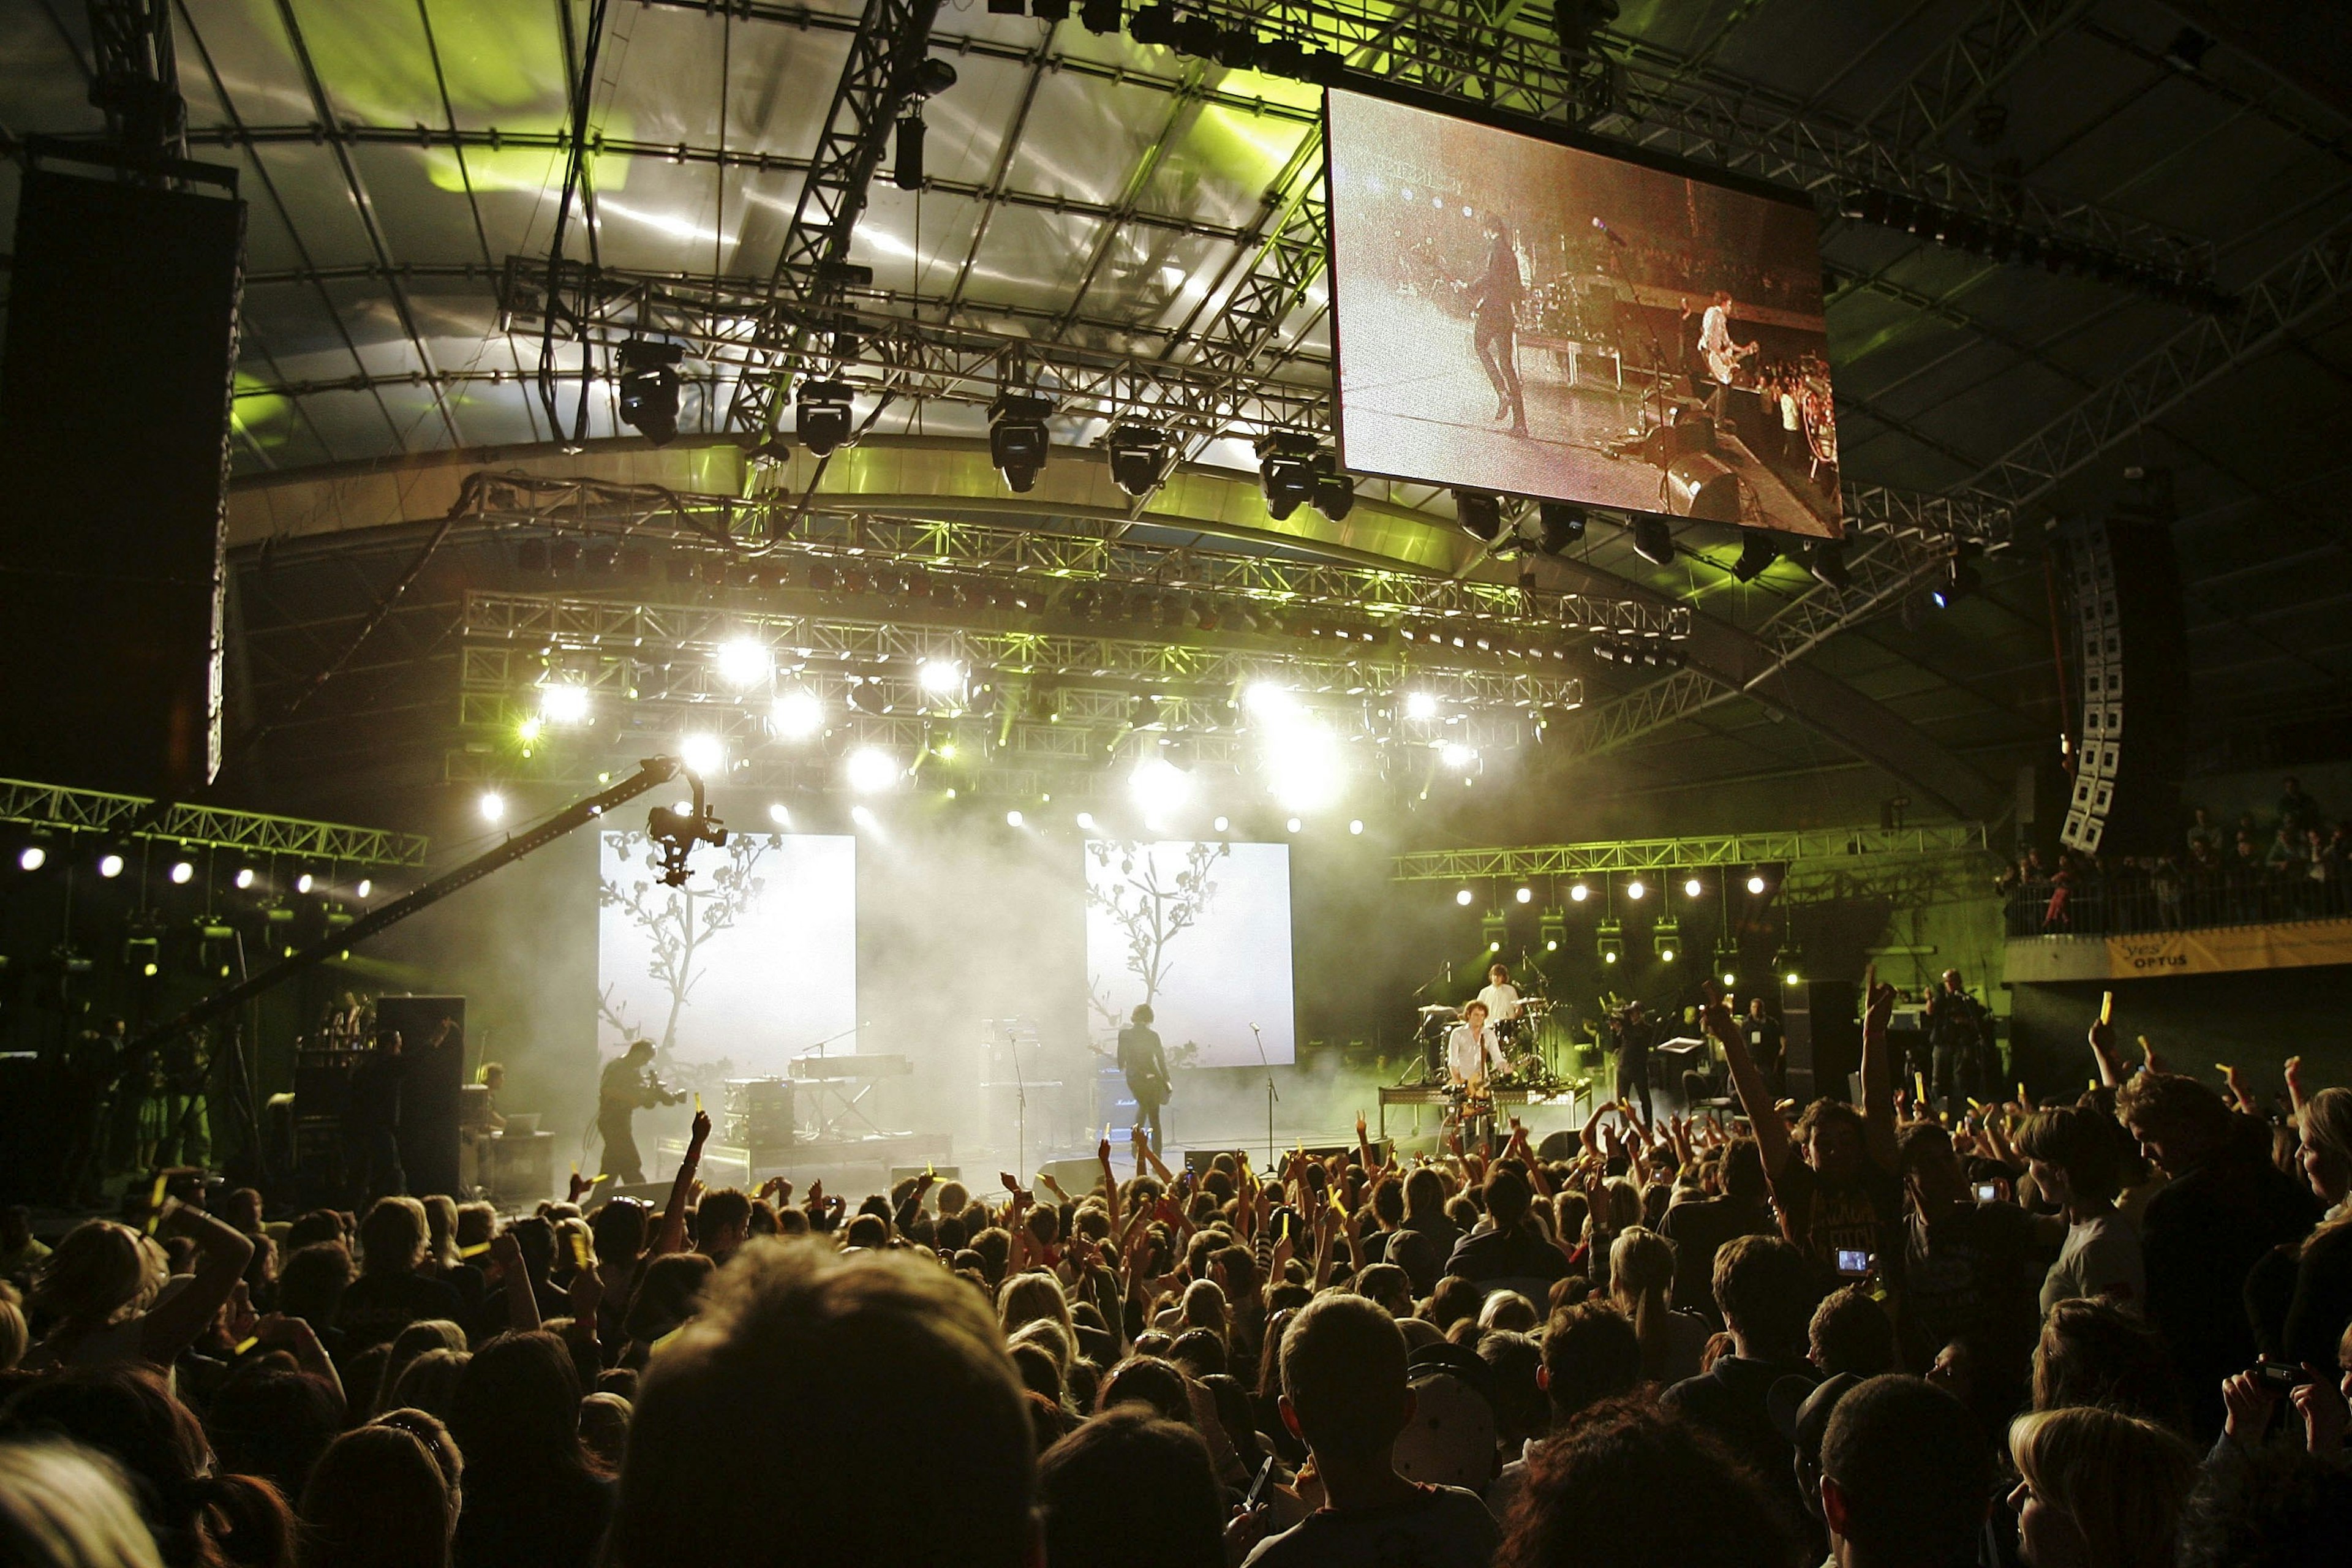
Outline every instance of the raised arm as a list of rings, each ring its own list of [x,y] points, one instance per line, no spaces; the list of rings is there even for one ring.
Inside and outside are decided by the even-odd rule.
[[[667,1205],[655,1229],[655,1241],[648,1253],[654,1257],[685,1250],[685,1212],[688,1195],[698,1172],[699,1160],[713,1125],[706,1113],[698,1110],[694,1117],[689,1145],[675,1176]]]
[[[492,1242],[492,1257],[499,1268],[500,1281],[507,1309],[509,1330],[520,1333],[535,1332],[542,1324],[533,1285],[528,1275],[526,1261],[519,1242],[510,1229],[501,1230]]]
[[[1877,984],[1874,963],[1866,967],[1864,981],[1865,1005],[1863,1025],[1862,1068],[1864,1089],[1863,1109],[1865,1148],[1883,1170],[1895,1171],[1898,1163],[1888,1028],[1895,997],[1895,987]]]
[[[2126,1076],[2116,1050],[2116,1037],[2112,1019],[2113,993],[2104,994],[2099,1015],[2088,1030],[2088,1042],[2097,1062],[2102,1086],[2118,1088]]]
[[[1790,1149],[1786,1129],[1762,1073],[1751,1057],[1728,1002],[1710,985],[1708,1005],[1705,1012],[1705,1026],[1724,1051],[1732,1081],[1754,1132],[1762,1166],[1769,1182],[1782,1169]]]
[[[252,1239],[199,1207],[165,1196],[157,1226],[173,1226],[193,1238],[200,1251],[192,1282],[144,1316],[140,1333],[142,1355],[158,1367],[168,1367],[208,1328],[242,1279],[254,1249]]]

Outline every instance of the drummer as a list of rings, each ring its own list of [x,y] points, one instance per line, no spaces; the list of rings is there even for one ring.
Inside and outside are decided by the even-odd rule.
[[[1498,962],[1492,964],[1488,972],[1488,983],[1478,994],[1475,1002],[1485,1007],[1491,1025],[1498,1026],[1507,1024],[1516,1024],[1521,1016],[1522,1005],[1520,994],[1513,984],[1507,966]]]

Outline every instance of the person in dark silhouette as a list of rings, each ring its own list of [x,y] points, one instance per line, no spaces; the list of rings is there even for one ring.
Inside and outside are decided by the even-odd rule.
[[[1119,1031],[1117,1060],[1136,1103],[1135,1129],[1139,1132],[1148,1128],[1150,1146],[1156,1155],[1163,1149],[1160,1110],[1170,1097],[1170,1074],[1162,1045],[1153,1027],[1154,1015],[1150,1005],[1139,1005],[1132,1012],[1130,1024]]]
[[[1516,310],[1525,292],[1524,279],[1507,226],[1498,215],[1488,214],[1484,225],[1489,248],[1480,275],[1471,285],[1475,344],[1483,368],[1497,394],[1498,402],[1495,418],[1511,417],[1514,435],[1528,436],[1523,386],[1516,367]]]
[[[373,1051],[365,1054],[353,1071],[347,1103],[346,1126],[360,1158],[360,1190],[369,1198],[406,1193],[406,1183],[401,1162],[398,1140],[404,1069],[402,1036],[394,1029],[380,1032]]]

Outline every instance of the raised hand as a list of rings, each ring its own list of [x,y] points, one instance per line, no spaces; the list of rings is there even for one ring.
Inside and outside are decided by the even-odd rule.
[[[713,1129],[713,1123],[706,1111],[697,1109],[691,1126],[691,1146],[698,1154],[706,1143]]]
[[[2352,1424],[2352,1411],[2338,1386],[2333,1370],[2306,1365],[2312,1380],[2293,1389],[2288,1396],[2305,1424],[2305,1449],[2314,1455],[2333,1455],[2342,1452],[2347,1426]]]
[[[2248,1451],[2260,1445],[2276,1409],[2279,1397],[2252,1373],[2241,1372],[2225,1379],[2222,1391],[2226,1414],[2225,1433]]]

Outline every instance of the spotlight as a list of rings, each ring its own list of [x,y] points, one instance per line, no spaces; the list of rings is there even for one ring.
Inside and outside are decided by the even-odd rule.
[[[1219,816],[1213,820],[1213,830],[1220,834],[1227,832],[1229,828],[1229,820],[1226,816]]]
[[[1301,831],[1303,826],[1301,817],[1294,816],[1286,819],[1286,829],[1289,833],[1296,834]]]
[[[717,736],[708,733],[693,733],[681,738],[677,754],[686,770],[707,780],[724,772],[727,763],[725,743]]]
[[[1676,958],[1676,947],[1673,939],[1668,938],[1660,942],[1656,948],[1657,956],[1664,963],[1674,963]]]
[[[1822,539],[1813,542],[1806,551],[1805,564],[1810,574],[1823,585],[1841,592],[1848,587],[1850,580],[1843,542]]]
[[[767,646],[754,637],[746,636],[732,638],[720,645],[716,653],[715,668],[722,680],[739,689],[747,689],[770,678],[773,669],[773,657]]]
[[[1544,501],[1538,508],[1538,547],[1545,554],[1560,555],[1584,538],[1587,526],[1587,512],[1581,506],[1558,501]]]
[[[372,879],[362,879],[354,885],[354,896],[362,901],[371,896],[373,889]]]
[[[37,871],[45,865],[47,858],[46,850],[41,845],[26,845],[20,850],[17,860],[20,869],[28,872]]]
[[[1175,43],[1177,19],[1174,6],[1165,4],[1145,5],[1134,12],[1129,26],[1129,32],[1137,43],[1160,47],[1171,47]]]
[[[1751,582],[1769,568],[1780,557],[1780,549],[1767,530],[1743,528],[1741,531],[1741,551],[1731,570],[1735,579],[1742,583]]]
[[[1263,721],[1292,716],[1299,710],[1297,700],[1291,691],[1271,681],[1258,681],[1246,688],[1244,696],[1244,706],[1250,714]]]
[[[1024,824],[1024,814],[1017,808],[1006,811],[1005,821],[1007,826],[1015,828],[1022,827]]]
[[[680,384],[677,367],[684,354],[683,345],[632,338],[619,346],[619,416],[623,423],[638,430],[656,446],[666,445],[677,437]]]
[[[1623,946],[1622,924],[1614,920],[1604,920],[1596,927],[1596,944],[1599,953],[1604,963],[1614,964],[1622,957]]]
[[[795,433],[800,441],[820,458],[828,455],[848,438],[852,428],[852,387],[837,378],[802,382],[795,395]]]
[[[1474,900],[1474,895],[1471,889],[1465,888],[1458,890],[1455,896],[1457,905],[1467,908]]]
[[[1080,811],[1076,816],[1075,822],[1082,831],[1092,832],[1097,829],[1097,821],[1089,812]]]
[[[1929,591],[1929,598],[1937,609],[1944,609],[1976,592],[1980,585],[1980,578],[1975,568],[1960,555],[1956,554],[1947,563],[1942,582]]]
[[[1108,438],[1108,462],[1114,482],[1124,494],[1139,498],[1150,493],[1161,482],[1168,458],[1169,437],[1166,430],[1159,426],[1141,423],[1122,423],[1112,426]]]
[[[791,815],[789,810],[782,802],[771,804],[768,809],[768,815],[772,825],[780,828],[789,829],[792,826]]]
[[[1084,0],[1079,8],[1080,20],[1087,30],[1098,36],[1115,35],[1120,30],[1123,19],[1123,7],[1120,0]]]
[[[918,683],[923,692],[933,697],[945,697],[961,693],[966,673],[961,664],[950,659],[934,658],[925,660],[918,669]]]
[[[1580,880],[1571,885],[1568,894],[1571,901],[1581,903],[1589,899],[1591,892],[1590,886]]]
[[[816,733],[824,725],[824,703],[814,691],[802,688],[782,693],[776,699],[772,711],[772,724],[777,734],[789,740],[803,740]]]
[[[235,886],[241,890],[251,889],[257,879],[257,873],[250,866],[240,868],[236,874]]]
[[[1300,503],[1315,500],[1318,481],[1314,462],[1318,447],[1314,437],[1297,432],[1276,431],[1260,437],[1255,445],[1268,515],[1277,521],[1287,518]]]
[[[194,868],[192,863],[186,860],[173,862],[168,873],[170,881],[175,885],[187,885],[192,879],[194,873]]]
[[[1759,873],[1751,873],[1746,880],[1746,889],[1749,894],[1760,896],[1766,891],[1768,884],[1765,878]]]
[[[1704,886],[1700,879],[1692,876],[1685,881],[1683,890],[1687,898],[1696,899],[1701,896],[1704,890]]]
[[[1315,810],[1329,805],[1339,797],[1345,782],[1345,763],[1339,739],[1328,729],[1308,720],[1278,728],[1267,736],[1263,750],[1264,761],[1273,795],[1291,810]]]
[[[1673,562],[1675,552],[1671,527],[1663,518],[1638,516],[1632,521],[1630,527],[1633,545],[1637,554],[1654,564],[1664,565]]]
[[[1192,791],[1189,777],[1163,757],[1152,756],[1139,764],[1129,778],[1129,790],[1137,805],[1148,819],[1160,819],[1186,804]]]
[[[852,752],[845,762],[846,779],[852,790],[862,795],[877,794],[893,787],[899,780],[902,770],[897,758],[880,747],[866,746]]]
[[[1439,710],[1439,701],[1435,694],[1423,690],[1416,690],[1408,694],[1405,702],[1405,714],[1408,719],[1425,721],[1435,718]]]
[[[98,862],[97,868],[100,877],[110,879],[119,877],[124,868],[124,858],[120,853],[109,852],[101,857]]]
[[[1647,890],[1644,882],[1638,877],[1627,882],[1625,892],[1630,900],[1640,901],[1645,895]]]
[[[298,876],[295,884],[296,893],[306,895],[311,892],[315,885],[315,877],[307,871]]]
[[[1477,760],[1477,752],[1466,744],[1457,742],[1448,742],[1441,746],[1439,752],[1441,763],[1449,770],[1463,770],[1471,767]]]
[[[1031,490],[1047,460],[1050,440],[1044,420],[1055,411],[1053,400],[1036,394],[1002,392],[990,406],[990,449],[992,465],[1000,470],[1010,489],[1020,494]]]
[[[587,687],[568,683],[551,683],[541,687],[540,694],[540,716],[545,722],[570,725],[585,721],[590,713],[591,700]]]
[[[1557,952],[1566,936],[1566,916],[1557,907],[1544,909],[1539,917],[1539,935],[1547,952]]]
[[[1499,540],[1504,531],[1499,498],[1489,492],[1456,489],[1453,491],[1459,525],[1465,532],[1485,543],[1492,543]]]
[[[1316,489],[1314,504],[1329,521],[1341,521],[1349,514],[1356,498],[1353,479],[1338,468],[1336,457],[1328,451],[1318,451],[1313,460]]]
[[[866,805],[861,804],[853,806],[849,815],[854,824],[864,828],[872,829],[877,826],[877,819],[873,812]]]
[[[1351,819],[1349,825],[1349,830],[1351,836],[1360,836],[1364,830],[1364,824],[1361,819]]]

